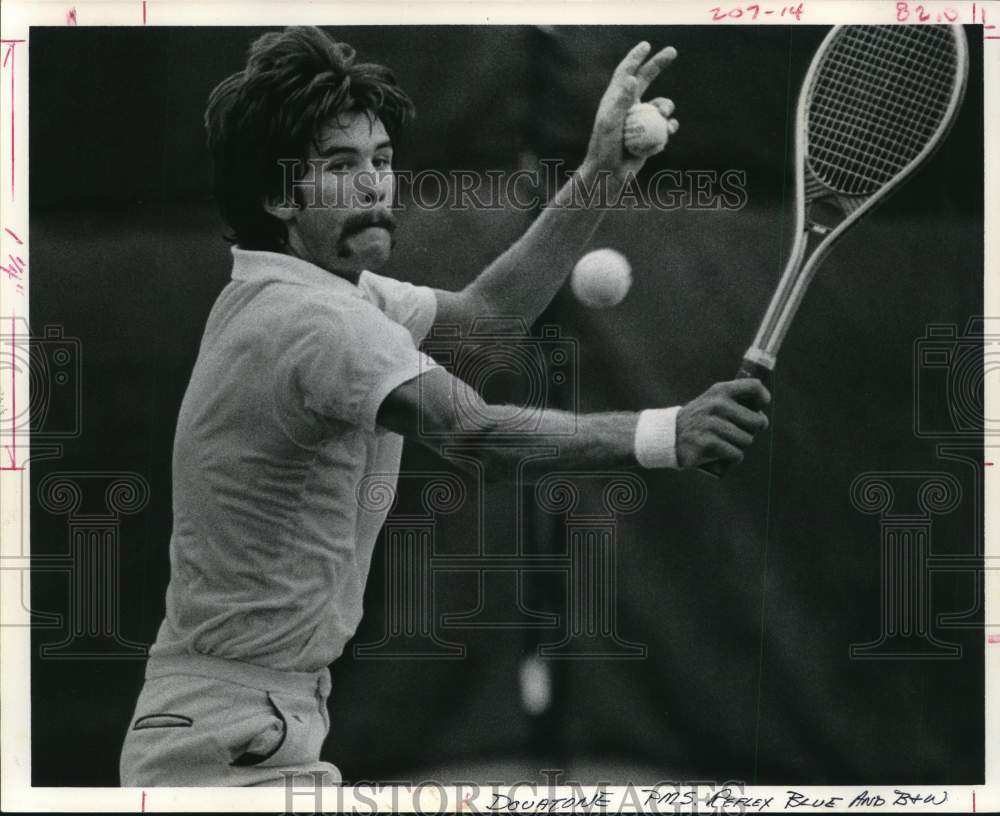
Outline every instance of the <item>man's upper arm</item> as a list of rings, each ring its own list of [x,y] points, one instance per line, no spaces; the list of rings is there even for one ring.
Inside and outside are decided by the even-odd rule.
[[[454,407],[456,386],[464,385],[442,368],[433,368],[397,386],[385,398],[378,409],[377,422],[379,426],[425,444],[428,436],[435,436],[451,432],[457,424]]]
[[[433,290],[437,303],[437,309],[434,321],[434,326],[458,326],[462,335],[466,334],[476,319],[481,316],[487,316],[491,314],[489,305],[475,287],[471,286],[457,292],[438,289]]]
[[[377,417],[377,425],[433,448],[455,436],[489,432],[496,426],[495,407],[489,406],[474,389],[442,368],[434,367],[394,388],[381,403]]]
[[[400,384],[416,378],[436,366],[430,358],[418,351],[408,330],[387,317],[374,306],[357,298],[334,308],[321,302],[311,303],[295,313],[296,318],[283,329],[282,354],[275,364],[276,394],[282,411],[309,423],[335,421],[371,430],[377,426],[378,412],[387,395]]]

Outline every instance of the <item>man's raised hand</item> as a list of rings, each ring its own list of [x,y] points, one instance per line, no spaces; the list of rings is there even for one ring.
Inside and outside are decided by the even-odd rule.
[[[623,139],[625,120],[630,108],[637,103],[653,81],[677,56],[676,49],[668,46],[649,58],[651,47],[646,41],[635,46],[616,68],[598,107],[586,159],[599,171],[607,171],[622,179],[640,169],[645,159],[633,156],[624,149]],[[658,97],[649,101],[667,121],[668,135],[677,132],[679,125],[673,116],[674,105],[671,100]]]

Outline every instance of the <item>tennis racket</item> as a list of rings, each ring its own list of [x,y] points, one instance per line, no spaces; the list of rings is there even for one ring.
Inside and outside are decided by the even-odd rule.
[[[968,70],[967,42],[960,26],[837,26],[825,37],[812,61],[798,99],[795,130],[795,237],[790,256],[752,345],[745,354],[736,378],[756,377],[770,388],[779,350],[808,287],[823,260],[846,231],[896,189],[930,157],[946,136],[962,103]],[[715,476],[724,475],[728,467],[716,461],[701,468]]]

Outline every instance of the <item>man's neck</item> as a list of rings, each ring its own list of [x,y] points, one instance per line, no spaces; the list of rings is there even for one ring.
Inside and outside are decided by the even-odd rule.
[[[357,286],[359,282],[361,271],[350,271],[331,269],[319,263],[306,255],[308,254],[296,250],[291,244],[286,243],[283,249],[283,253],[307,262],[322,269],[330,274],[334,275],[343,279],[353,285]]]

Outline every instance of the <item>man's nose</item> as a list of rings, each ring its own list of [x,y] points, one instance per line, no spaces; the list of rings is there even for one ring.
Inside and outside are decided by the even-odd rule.
[[[364,206],[372,206],[385,203],[389,199],[392,183],[391,172],[381,171],[372,166],[360,174],[355,184],[360,204]]]

